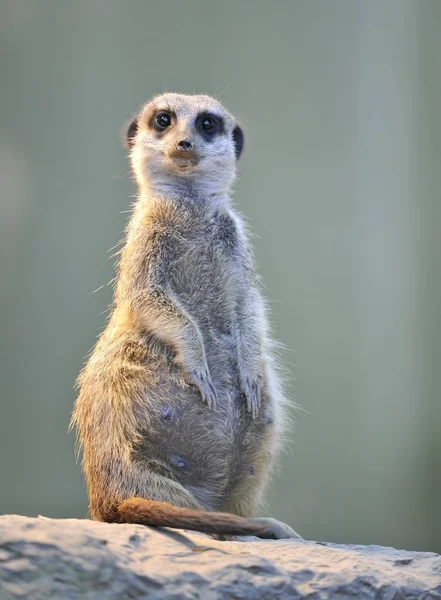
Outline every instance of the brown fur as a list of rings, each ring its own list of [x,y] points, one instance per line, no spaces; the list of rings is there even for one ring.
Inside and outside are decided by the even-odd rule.
[[[139,188],[139,197],[127,229],[126,241],[119,263],[113,313],[78,380],[80,391],[72,417],[82,449],[92,517],[99,520],[179,527],[224,534],[252,534],[264,537],[290,537],[298,535],[288,526],[272,519],[251,519],[259,505],[283,438],[285,401],[275,368],[273,346],[268,336],[265,309],[244,224],[229,200],[229,189],[235,175],[235,119],[210,97],[167,94],[148,104],[130,129],[131,161]],[[223,119],[223,131],[210,141],[197,131],[198,115],[209,111]],[[192,139],[194,155],[186,168],[169,160],[177,138]],[[150,126],[156,110],[171,110],[175,120],[170,130],[160,134]]]
[[[179,508],[167,502],[161,502],[137,498],[129,498],[118,507],[118,513],[122,522],[148,525],[153,526],[162,526],[173,521],[173,527],[194,530],[209,533],[228,535],[258,535],[264,533],[265,525],[254,522],[252,520],[226,513],[214,512],[208,512],[200,510]]]

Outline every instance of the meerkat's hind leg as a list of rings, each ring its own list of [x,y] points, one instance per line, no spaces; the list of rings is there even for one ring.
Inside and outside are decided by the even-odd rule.
[[[240,516],[227,513],[206,511],[196,500],[179,482],[159,473],[148,470],[144,475],[144,489],[141,485],[133,495],[134,486],[127,486],[126,498],[120,501],[116,506],[118,516],[117,521],[121,523],[129,523],[196,530],[201,532],[237,535],[259,535],[265,529],[265,525]]]
[[[254,465],[252,468],[253,475],[244,476],[236,485],[233,489],[228,500],[222,508],[222,510],[249,518],[251,522],[262,525],[263,529],[259,532],[258,537],[265,539],[285,539],[292,538],[303,539],[299,534],[288,525],[283,522],[273,518],[261,517],[253,517],[257,510],[259,505],[259,500],[265,485],[266,476],[264,472],[265,458],[267,451],[264,447],[259,453],[254,454]]]

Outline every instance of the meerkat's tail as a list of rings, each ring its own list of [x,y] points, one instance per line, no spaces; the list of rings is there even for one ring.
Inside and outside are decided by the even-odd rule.
[[[132,497],[118,505],[119,523],[128,523],[186,529],[207,533],[230,535],[253,535],[258,536],[264,532],[265,526],[250,519],[227,513],[206,511],[195,509],[177,507],[167,502]]]

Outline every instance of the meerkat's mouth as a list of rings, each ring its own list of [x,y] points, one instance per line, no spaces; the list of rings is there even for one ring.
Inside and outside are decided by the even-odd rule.
[[[175,151],[168,154],[169,158],[177,168],[184,169],[196,166],[199,163],[200,159],[196,153],[187,151]]]

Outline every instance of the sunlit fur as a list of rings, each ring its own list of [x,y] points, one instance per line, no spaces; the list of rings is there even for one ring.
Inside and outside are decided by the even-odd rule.
[[[274,520],[251,518],[257,511],[270,475],[274,472],[286,428],[285,398],[275,363],[274,343],[269,339],[266,312],[243,219],[231,205],[229,190],[235,176],[234,119],[217,101],[209,97],[166,94],[153,100],[140,112],[135,136],[130,141],[132,166],[140,192],[128,229],[118,268],[113,309],[110,319],[79,378],[80,391],[72,417],[83,452],[83,466],[87,482],[91,514],[94,519],[192,528],[219,533],[256,533],[262,537],[289,537],[297,535],[289,526]],[[177,139],[192,136],[199,159],[198,166],[179,171],[168,156]],[[203,111],[220,114],[226,123],[223,133],[208,143],[193,130],[196,115]],[[160,137],[148,128],[152,107],[176,112],[176,127]],[[219,511],[249,518],[243,521],[205,511]],[[176,511],[157,502],[167,502],[187,510]]]

